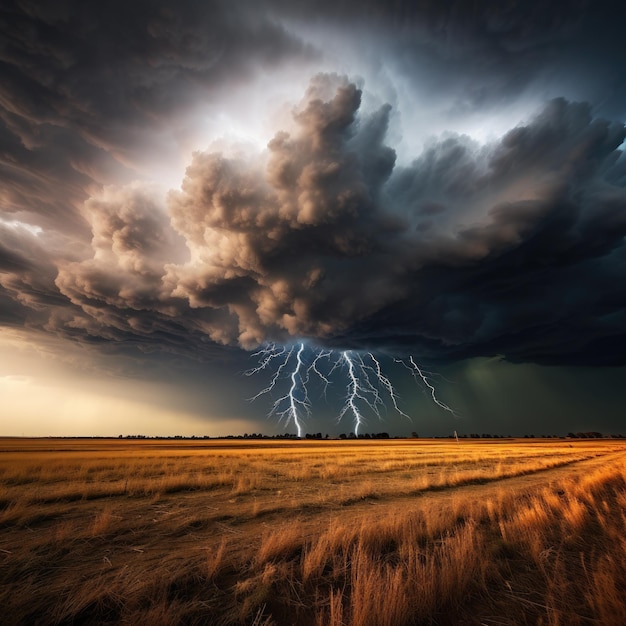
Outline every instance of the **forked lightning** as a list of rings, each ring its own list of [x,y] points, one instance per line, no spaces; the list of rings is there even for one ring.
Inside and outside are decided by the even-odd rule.
[[[394,411],[407,419],[412,419],[399,407],[399,396],[390,379],[383,371],[380,360],[371,353],[363,353],[349,350],[337,351],[308,347],[302,342],[288,347],[270,343],[251,355],[258,359],[258,365],[246,371],[245,376],[252,376],[266,370],[272,370],[269,384],[250,399],[255,400],[266,394],[281,394],[273,403],[268,415],[275,415],[287,425],[292,424],[296,428],[298,437],[302,437],[304,433],[305,419],[311,415],[311,402],[309,398],[309,385],[313,376],[321,382],[324,397],[329,387],[339,378],[338,372],[342,372],[345,388],[344,402],[338,416],[339,421],[347,414],[353,416],[355,436],[366,422],[366,413],[372,413],[382,419],[381,411],[390,403]],[[437,398],[436,390],[430,378],[432,374],[421,369],[411,355],[408,363],[401,359],[393,359],[410,371],[416,381],[426,387],[436,405],[456,416],[455,412]],[[278,390],[284,388],[283,381],[290,381],[284,394]]]

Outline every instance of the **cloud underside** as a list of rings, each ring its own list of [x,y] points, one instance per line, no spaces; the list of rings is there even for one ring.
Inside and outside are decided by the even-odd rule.
[[[93,344],[136,344],[145,349],[197,351],[204,342],[251,347],[269,341],[288,342],[303,340],[332,347],[419,353],[426,358],[443,360],[498,355],[513,361],[564,364],[626,364],[626,292],[620,287],[626,268],[626,158],[619,148],[626,135],[623,124],[593,117],[588,104],[553,99],[529,121],[513,128],[497,141],[481,145],[466,136],[448,133],[430,141],[411,163],[400,165],[387,137],[392,108],[388,105],[364,112],[360,87],[341,76],[325,74],[314,77],[305,96],[263,151],[195,152],[180,188],[165,195],[156,187],[140,182],[106,186],[77,203],[77,225],[70,250],[61,231],[35,232],[18,223],[0,222],[0,290],[3,324],[25,324]]]

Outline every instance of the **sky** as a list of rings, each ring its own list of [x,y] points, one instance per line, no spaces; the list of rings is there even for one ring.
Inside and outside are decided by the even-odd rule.
[[[466,1],[274,0],[266,2],[197,0],[112,2],[6,0],[0,16],[0,435],[195,435],[380,432],[442,437],[453,433],[562,434],[572,431],[626,432],[626,73],[625,10],[618,1]]]

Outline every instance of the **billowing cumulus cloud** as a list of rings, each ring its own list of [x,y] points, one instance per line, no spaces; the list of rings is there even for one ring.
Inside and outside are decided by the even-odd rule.
[[[619,148],[626,134],[623,124],[594,118],[588,105],[557,99],[494,142],[482,145],[466,136],[449,134],[433,139],[410,165],[399,166],[386,137],[391,108],[386,104],[371,113],[361,113],[362,90],[342,76],[317,75],[283,131],[276,132],[264,152],[197,152],[179,189],[165,196],[142,183],[107,189],[84,204],[92,235],[90,257],[57,263],[56,289],[68,301],[48,324],[101,337],[125,339],[168,336],[172,342],[185,342],[198,331],[216,342],[252,347],[266,341],[306,339],[321,345],[370,349],[413,350],[435,359],[504,355],[507,359],[545,363],[622,363],[626,302],[615,288],[626,262],[626,160]],[[29,262],[12,248],[4,252],[5,271],[27,282]],[[2,283],[25,298],[14,279]]]
[[[186,298],[192,307],[227,307],[238,319],[238,337],[231,337],[248,346],[273,338],[300,337],[324,338],[369,314],[394,297],[397,286],[387,282],[389,259],[393,254],[384,239],[402,228],[399,222],[379,208],[378,195],[394,164],[394,151],[382,144],[388,111],[386,107],[369,119],[357,120],[361,94],[355,85],[339,78],[319,76],[313,83],[304,102],[294,114],[295,129],[292,133],[280,132],[270,141],[265,156],[227,158],[220,154],[196,154],[180,191],[171,194],[169,200],[173,226],[187,239],[192,259],[187,265],[170,267],[165,283],[172,285],[173,295]],[[363,290],[363,281],[367,279],[374,289]]]
[[[358,89],[346,83],[328,100],[318,99],[313,88],[303,108],[294,114],[299,129],[294,136],[279,134],[270,142],[264,170],[240,159],[226,160],[218,155],[197,154],[181,192],[170,197],[173,224],[191,243],[193,261],[182,268],[171,268],[169,280],[176,284],[175,295],[188,297],[192,306],[227,306],[238,319],[239,340],[246,344],[275,338],[281,333],[350,346],[413,349],[436,357],[504,354],[507,358],[545,362],[620,362],[625,302],[615,295],[615,280],[623,270],[626,196],[623,180],[626,162],[619,148],[625,136],[624,125],[593,118],[587,104],[552,101],[530,121],[511,130],[498,142],[480,147],[466,137],[450,136],[434,140],[410,166],[394,168],[394,152],[384,144],[387,107],[365,119],[358,116]],[[604,344],[616,346],[614,350],[598,350]]]

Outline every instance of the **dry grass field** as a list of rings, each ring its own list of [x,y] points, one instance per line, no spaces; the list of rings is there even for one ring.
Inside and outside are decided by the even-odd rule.
[[[0,439],[0,624],[166,624],[388,626],[416,624],[553,625],[600,624],[605,626],[626,624],[626,445],[619,441],[432,441],[426,440],[286,441],[207,441]]]

